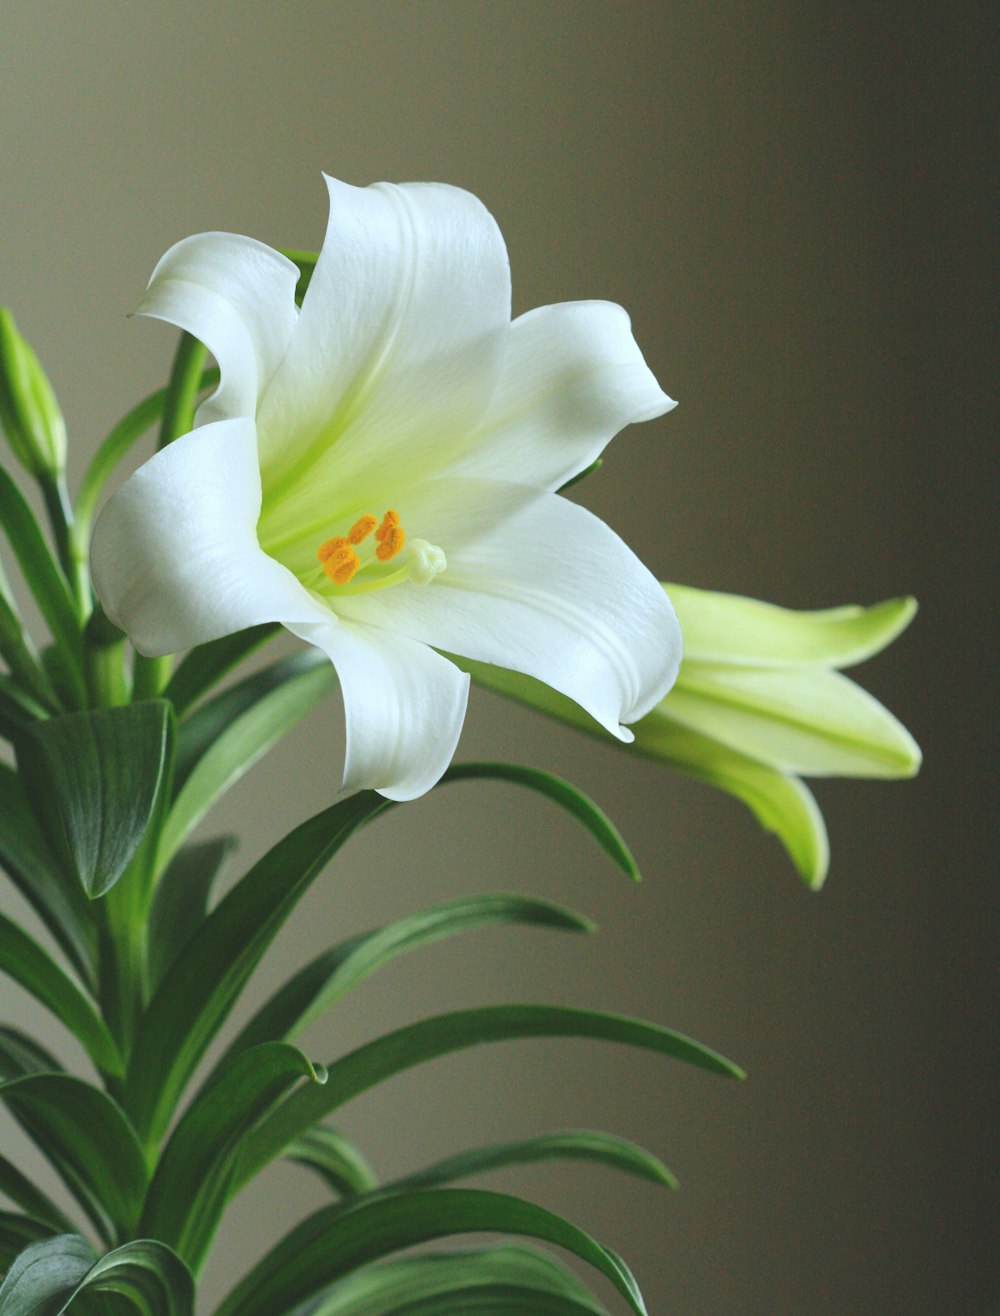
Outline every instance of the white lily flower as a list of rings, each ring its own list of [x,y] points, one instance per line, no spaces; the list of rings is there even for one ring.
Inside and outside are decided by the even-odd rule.
[[[262,622],[277,622],[329,655],[341,680],[347,728],[346,787],[373,787],[392,799],[411,799],[430,788],[450,763],[464,719],[469,679],[437,649],[525,673],[569,697],[619,739],[666,694],[679,668],[680,635],[673,609],[656,580],[609,527],[555,491],[589,465],[624,425],[660,415],[673,406],[643,361],[622,308],[599,301],[542,307],[511,322],[508,257],[495,221],[473,195],[434,183],[356,188],[328,179],[332,209],[323,248],[300,311],[294,305],[297,266],[251,238],[217,232],[195,236],[170,249],[155,270],[139,312],[169,321],[201,339],[220,363],[221,385],[196,413],[194,430],[152,457],[109,501],[95,530],[91,562],[104,610],[147,656],[176,652]]]

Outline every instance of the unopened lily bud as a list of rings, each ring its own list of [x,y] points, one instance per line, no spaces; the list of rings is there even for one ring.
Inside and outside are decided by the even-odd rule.
[[[66,454],[66,432],[63,418],[50,383],[31,347],[18,331],[13,317],[7,308],[0,307],[0,421],[11,448],[19,460],[31,474],[37,477],[60,475],[64,471]]]

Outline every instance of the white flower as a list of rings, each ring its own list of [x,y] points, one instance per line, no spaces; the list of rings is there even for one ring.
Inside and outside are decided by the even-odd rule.
[[[611,529],[555,491],[590,464],[624,425],[660,415],[673,405],[644,363],[622,308],[598,301],[547,306],[510,321],[510,279],[505,247],[494,220],[474,196],[432,183],[357,189],[328,179],[332,207],[324,245],[300,313],[293,304],[297,267],[272,249],[245,237],[211,232],[182,241],[159,261],[140,311],[188,330],[209,347],[221,367],[221,386],[200,406],[193,430],[153,457],[110,499],[96,529],[91,561],[104,610],[146,655],[170,653],[273,620],[326,652],[339,674],[347,725],[346,787],[371,786],[393,799],[413,798],[433,786],[451,759],[464,720],[469,678],[436,649],[527,673],[570,697],[619,738],[666,693],[679,668],[680,634],[672,608],[656,581]]]

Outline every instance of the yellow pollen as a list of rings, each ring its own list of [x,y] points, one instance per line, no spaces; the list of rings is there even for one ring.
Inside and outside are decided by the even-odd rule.
[[[402,550],[405,542],[405,533],[402,527],[397,524],[390,527],[376,549],[376,557],[383,562],[391,560]]]
[[[338,536],[324,542],[317,551],[317,556],[327,577],[336,584],[341,585],[347,584],[361,567],[360,559],[346,538]]]
[[[393,530],[400,527],[400,518],[398,512],[392,509],[388,509],[385,513],[382,521],[378,529],[375,533],[376,540],[382,543],[386,540]],[[402,541],[398,547],[402,548]]]
[[[377,517],[367,513],[358,520],[348,533],[348,538],[351,544],[358,545],[374,530],[378,523]]]

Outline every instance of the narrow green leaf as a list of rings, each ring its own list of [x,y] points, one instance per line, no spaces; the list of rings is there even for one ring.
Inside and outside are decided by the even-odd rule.
[[[81,623],[64,577],[58,568],[32,510],[21,492],[4,468],[0,465],[0,524],[20,565],[25,580],[56,642],[69,664],[73,685],[73,696],[78,707],[86,703],[86,689],[83,677]]]
[[[0,1274],[8,1270],[19,1254],[31,1245],[52,1236],[54,1230],[43,1221],[18,1213],[0,1210]]]
[[[6,739],[12,739],[17,730],[24,725],[49,716],[51,712],[42,703],[9,677],[0,675],[0,732]]]
[[[648,1316],[637,1282],[621,1259],[575,1226],[547,1210],[513,1197],[474,1190],[438,1190],[382,1197],[354,1205],[328,1207],[307,1218],[271,1250],[220,1305],[214,1316],[269,1316],[303,1300],[352,1271],[406,1247],[462,1233],[489,1231],[531,1236],[565,1248],[602,1272],[626,1299],[636,1316]]]
[[[0,1156],[0,1191],[11,1201],[22,1208],[29,1216],[59,1232],[73,1232],[76,1226],[47,1195],[30,1180],[7,1158]]]
[[[111,1242],[116,1228],[133,1234],[148,1180],[142,1152],[134,1131],[120,1107],[102,1091],[69,1074],[37,1073],[0,1082],[0,1098],[44,1153],[88,1215],[105,1241]]]
[[[0,1028],[0,1080],[12,1079],[35,1073],[57,1073],[63,1071],[63,1066],[49,1051],[27,1034],[17,1029],[8,1026]]]
[[[247,980],[300,897],[355,830],[387,806],[387,801],[373,792],[361,792],[307,820],[271,849],[213,910],[172,965],[156,991],[139,1032],[126,1081],[126,1104],[143,1138],[157,1141],[166,1129],[182,1091],[202,1055],[229,1012]]]
[[[0,972],[6,973],[48,1008],[76,1037],[101,1073],[119,1077],[124,1071],[123,1061],[117,1046],[103,1021],[80,990],[40,945],[15,923],[0,912]]]
[[[404,917],[380,929],[353,937],[312,960],[257,1012],[230,1047],[233,1053],[265,1040],[291,1039],[364,979],[400,955],[457,934],[497,925],[514,924],[539,926],[570,931],[591,931],[594,924],[567,908],[536,898],[501,893],[459,898]]]
[[[268,749],[321,701],[336,685],[335,669],[317,652],[303,651],[246,680],[201,708],[182,726],[178,756],[178,779],[180,786],[162,834],[158,861],[162,867],[217,800],[256,763]],[[240,699],[248,700],[241,709]]]
[[[60,1316],[70,1310],[83,1310],[75,1300],[91,1293],[115,1293],[128,1299],[128,1309],[142,1316],[192,1316],[194,1309],[194,1283],[188,1270],[173,1252],[157,1240],[133,1240],[97,1259],[89,1243],[77,1234],[63,1234],[27,1247],[15,1260],[0,1291],[0,1313],[4,1316]]]
[[[603,1313],[607,1311],[593,1301],[585,1302],[525,1286],[494,1284],[463,1288],[455,1292],[418,1300],[393,1309],[386,1316],[465,1316],[517,1316],[521,1312],[527,1316],[587,1316],[591,1313]]]
[[[537,1136],[524,1140],[481,1147],[453,1156],[386,1184],[385,1191],[431,1188],[460,1179],[512,1165],[559,1159],[579,1160],[600,1163],[664,1186],[677,1188],[677,1180],[657,1158],[640,1146],[626,1139],[597,1130],[567,1130]]]
[[[142,1316],[193,1316],[195,1295],[194,1282],[190,1272],[181,1259],[168,1247],[158,1240],[139,1239],[131,1241],[101,1257],[91,1268],[70,1297],[63,1311],[68,1310],[74,1299],[85,1292],[99,1292],[119,1294],[128,1299],[132,1308]]]
[[[566,781],[551,773],[524,765],[500,762],[458,763],[449,768],[442,779],[442,784],[459,781],[481,779],[508,781],[542,794],[571,814],[587,828],[597,842],[625,874],[634,880],[639,880],[640,876],[637,865],[623,838],[605,813],[584,794]]]
[[[76,880],[63,873],[27,801],[17,773],[5,764],[0,764],[0,862],[20,892],[30,904],[86,984],[92,989],[96,986],[97,935],[86,897]]]
[[[164,696],[172,701],[179,716],[184,713],[214,685],[242,660],[279,633],[281,628],[274,624],[262,624],[196,647],[189,652],[177,667],[164,691]]]
[[[227,860],[235,848],[236,837],[224,836],[182,847],[157,883],[149,924],[149,982],[154,989],[206,916],[211,890]]]
[[[744,1072],[723,1057],[683,1035],[654,1024],[608,1013],[554,1006],[513,1004],[456,1011],[408,1025],[361,1047],[329,1065],[327,1085],[300,1089],[274,1109],[245,1144],[235,1187],[239,1187],[282,1152],[290,1142],[348,1100],[380,1082],[415,1065],[452,1052],[484,1043],[532,1037],[584,1037],[619,1042],[676,1058],[713,1073],[742,1078]]]
[[[203,1260],[225,1208],[236,1156],[244,1137],[292,1084],[305,1077],[322,1083],[325,1073],[318,1074],[302,1052],[283,1043],[265,1043],[231,1059],[197,1096],[170,1137],[148,1191],[139,1231],[167,1242],[196,1272]]]
[[[15,749],[28,800],[35,806],[40,821],[70,872],[75,874],[90,897],[102,896],[117,881],[139,847],[151,817],[166,764],[172,732],[172,709],[168,702],[157,699],[116,708],[91,710],[48,720],[25,729]]]
[[[15,1258],[0,1289],[0,1313],[4,1316],[59,1316],[65,1309],[65,1301],[84,1277],[96,1258],[90,1243],[77,1234],[62,1234],[33,1243]]]
[[[288,1147],[285,1154],[287,1159],[299,1163],[317,1173],[332,1191],[343,1197],[353,1197],[376,1189],[378,1182],[375,1173],[361,1152],[340,1133],[332,1129],[320,1126],[307,1130]]]
[[[469,1311],[527,1311],[560,1316],[584,1312],[591,1316],[607,1316],[606,1309],[574,1274],[550,1255],[522,1244],[507,1244],[399,1258],[362,1269],[341,1282],[321,1297],[296,1309],[292,1316],[395,1316],[404,1312]],[[511,1307],[475,1305],[491,1299],[498,1288],[515,1303]],[[535,1305],[524,1305],[521,1294],[530,1294]]]

